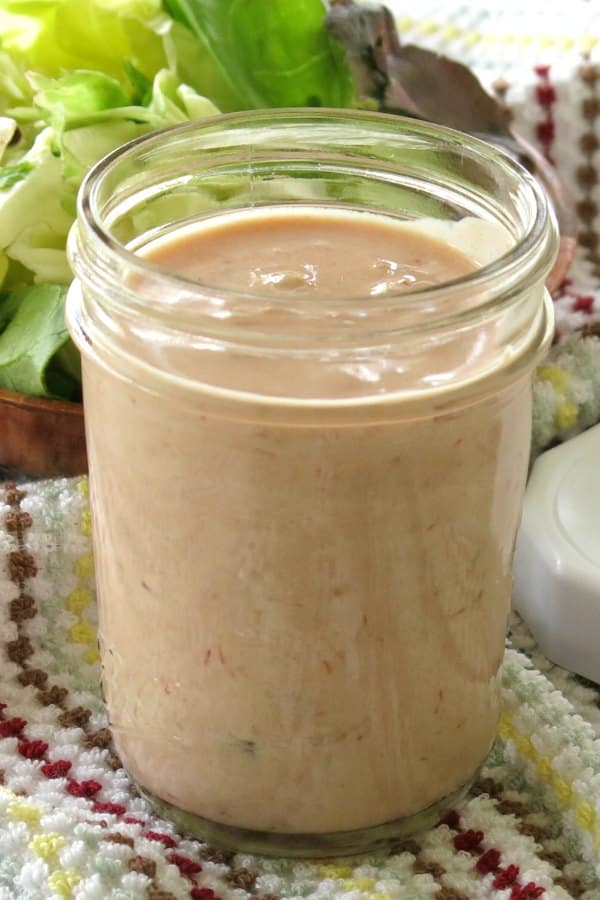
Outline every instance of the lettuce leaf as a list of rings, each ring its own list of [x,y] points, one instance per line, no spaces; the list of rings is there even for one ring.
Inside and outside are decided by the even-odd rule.
[[[164,7],[175,21],[166,36],[172,64],[176,66],[179,76],[211,99],[222,111],[289,106],[319,106],[342,107],[351,105],[354,98],[354,88],[344,49],[324,28],[325,9],[322,0],[297,0],[292,4],[287,0],[164,0]]]
[[[130,88],[129,96],[117,79],[103,73],[85,70],[67,73],[55,79],[35,73],[29,76],[33,94],[30,106],[13,110],[14,115],[39,122],[40,131],[18,162],[0,166],[0,281],[6,292],[0,296],[0,388],[32,395],[58,396],[72,400],[80,398],[80,366],[78,352],[69,338],[64,323],[64,297],[72,276],[66,257],[66,239],[75,216],[76,192],[87,170],[113,148],[154,129],[188,120],[193,116],[217,114],[218,109],[188,86],[180,84],[174,73],[162,69],[151,82],[147,105],[133,105],[134,91],[145,85],[141,77]]]
[[[117,79],[100,72],[85,70],[76,70],[55,79],[32,73],[29,80],[35,92],[35,105],[39,113],[58,135],[64,128],[86,123],[112,108],[127,107],[130,99]]]
[[[76,378],[59,365],[52,369],[51,364],[53,358],[67,343],[69,339],[64,320],[64,304],[66,286],[46,284],[25,289],[21,294],[13,316],[0,336],[0,388],[36,396],[49,394],[72,398],[77,396],[79,390]],[[5,299],[5,303],[15,303],[14,295]]]
[[[18,261],[31,273],[31,282],[68,283],[72,278],[66,257],[66,239],[75,215],[77,189],[88,169],[104,155],[124,143],[152,130],[200,116],[217,114],[218,109],[188,86],[179,84],[174,73],[163,70],[154,79],[149,106],[133,106],[118,81],[104,74],[85,70],[72,72],[54,80],[37,74],[29,76],[34,92],[32,108],[14,111],[23,115],[34,115],[45,126],[18,164],[0,167],[0,246],[11,260]]]
[[[19,65],[8,53],[0,51],[0,109],[4,109],[7,107],[27,100],[31,93],[25,75],[25,70],[24,65]]]
[[[17,294],[12,292],[0,294],[0,332],[4,330],[16,313],[19,303],[19,298]]]
[[[0,246],[10,259],[18,261],[32,273],[32,279],[40,281],[59,281],[67,283],[71,277],[64,250],[67,236],[73,217],[62,205],[66,189],[61,180],[61,161],[54,151],[54,135],[51,128],[45,128],[37,137],[31,149],[24,155],[21,165],[28,165],[27,175],[7,189],[0,192]],[[73,197],[76,188],[70,188]]]
[[[9,164],[0,167],[0,191],[6,190],[25,179],[33,167],[31,163],[24,161],[13,165]]]
[[[168,21],[161,9],[161,0],[0,0],[0,32],[3,49],[11,54],[12,59],[25,61],[28,68],[55,77],[66,70],[81,69],[96,70],[128,83],[123,61],[127,60],[148,78],[152,78],[166,63],[163,41],[159,32],[168,26]]]

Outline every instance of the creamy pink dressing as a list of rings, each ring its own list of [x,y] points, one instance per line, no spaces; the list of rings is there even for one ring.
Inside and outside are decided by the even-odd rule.
[[[476,268],[473,262],[459,250],[402,222],[394,223],[389,217],[333,211],[328,214],[313,210],[294,211],[282,207],[266,214],[260,209],[206,220],[146,246],[142,254],[154,262],[190,279],[218,288],[277,296],[293,293],[315,302],[333,298],[376,297],[408,289],[424,288],[460,277]]]

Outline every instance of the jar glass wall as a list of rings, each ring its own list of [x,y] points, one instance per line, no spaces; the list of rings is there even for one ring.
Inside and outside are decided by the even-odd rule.
[[[104,159],[86,179],[69,248],[76,279],[67,300],[70,331],[82,352],[104,686],[115,744],[125,766],[153,804],[186,831],[234,849],[313,856],[373,849],[436,821],[468,786],[494,740],[498,717],[500,668],[509,603],[512,555],[529,457],[532,369],[550,340],[553,316],[543,283],[556,255],[556,227],[536,183],[511,160],[482,142],[437,126],[369,113],[273,109],[200,121],[142,139]],[[357,295],[316,301],[221,289],[167,272],[144,257],[144,247],[208,218],[262,209],[268,217],[294,208],[376,215],[398,223],[408,221],[473,258],[476,271],[435,287],[376,298]]]

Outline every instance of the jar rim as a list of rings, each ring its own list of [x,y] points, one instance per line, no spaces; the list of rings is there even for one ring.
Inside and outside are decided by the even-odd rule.
[[[530,279],[543,278],[552,266],[549,259],[558,242],[553,213],[542,188],[528,171],[504,151],[476,137],[443,126],[406,117],[364,110],[290,108],[257,110],[221,114],[173,126],[139,137],[106,155],[86,175],[78,196],[78,225],[102,253],[107,254],[130,272],[150,276],[154,287],[183,288],[189,293],[196,293],[206,300],[242,300],[247,303],[279,305],[289,303],[289,296],[268,292],[235,290],[203,283],[165,269],[131,250],[112,235],[102,220],[99,195],[103,182],[122,161],[131,160],[141,153],[153,151],[168,139],[214,130],[224,133],[227,128],[238,125],[272,127],[286,123],[305,124],[325,122],[331,125],[357,123],[383,132],[392,127],[394,132],[425,142],[455,148],[458,144],[462,153],[481,158],[500,169],[504,168],[517,179],[525,198],[528,216],[522,237],[503,255],[458,278],[427,287],[390,292],[385,296],[386,309],[391,311],[400,304],[404,312],[415,311],[436,301],[442,301],[450,292],[481,289],[499,280],[506,286],[508,276],[517,274],[522,284],[524,269]],[[487,303],[435,317],[435,327],[469,321],[474,313],[479,314],[495,303],[493,299]],[[365,298],[361,295],[331,299],[319,304],[322,310],[329,312],[348,308]],[[144,312],[163,318],[164,310],[143,302]],[[71,242],[78,240],[73,233]]]
[[[362,359],[365,352],[382,351],[385,359],[408,379],[414,362],[443,344],[472,336],[474,353],[458,371],[434,376],[439,380],[413,388],[397,386],[391,392],[419,400],[433,391],[480,390],[484,381],[502,368],[514,374],[537,357],[550,338],[552,318],[550,296],[543,297],[543,280],[551,268],[558,242],[555,218],[542,190],[532,176],[502,150],[461,132],[413,119],[364,111],[317,109],[272,109],[227,114],[187,123],[147,135],[109,154],[90,171],[79,194],[78,223],[70,235],[69,254],[82,292],[67,305],[72,334],[95,356],[109,354],[116,363],[141,365],[139,354],[154,353],[147,365],[162,379],[198,384],[206,380],[202,374],[186,375],[172,369],[171,354],[181,350],[230,350],[249,358],[300,360],[307,356],[328,365]],[[507,252],[465,276],[424,289],[387,294],[374,303],[371,296],[320,301],[310,311],[295,297],[243,292],[204,285],[157,266],[126,243],[129,234],[150,242],[171,226],[170,235],[196,216],[171,221],[159,203],[158,229],[143,198],[167,197],[180,176],[183,191],[228,170],[218,160],[233,160],[249,185],[271,166],[281,176],[287,159],[302,160],[311,178],[314,172],[356,174],[370,186],[375,172],[381,181],[441,203],[441,221],[474,215],[503,225],[514,243]],[[370,187],[366,203],[360,196],[353,209],[396,215],[386,193],[381,209],[372,203]],[[265,403],[278,402],[278,392],[235,385],[233,395],[264,395]],[[272,327],[264,307],[292,313],[285,326]],[[489,358],[481,359],[479,337],[484,326],[490,335]],[[411,218],[415,205],[403,206],[401,193],[396,219]],[[236,195],[234,210],[251,207],[243,192]],[[353,401],[362,405],[375,395],[357,391]],[[348,405],[350,399],[324,398],[323,404]],[[298,405],[315,404],[317,400],[298,395]],[[469,290],[469,304],[452,302]],[[303,315],[303,328],[295,328],[295,313]],[[285,157],[295,127],[296,142]],[[227,385],[213,385],[215,391],[231,391]],[[331,135],[332,147],[318,155]],[[300,203],[315,206],[314,200],[305,197]],[[188,153],[199,154],[187,164]],[[349,206],[346,193],[340,206]],[[247,144],[254,134],[256,145]]]

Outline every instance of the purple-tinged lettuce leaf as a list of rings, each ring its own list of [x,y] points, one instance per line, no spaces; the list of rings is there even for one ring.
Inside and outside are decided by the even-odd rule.
[[[332,4],[326,19],[327,30],[346,48],[359,102],[367,105],[375,103],[380,110],[422,118],[464,131],[498,135],[509,135],[508,116],[503,106],[485,91],[469,68],[447,57],[413,45],[401,44],[392,14],[386,7],[378,4],[360,5],[350,0]]]

